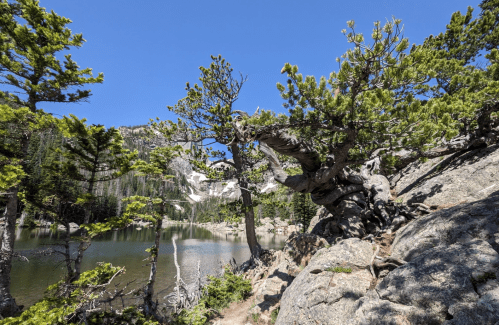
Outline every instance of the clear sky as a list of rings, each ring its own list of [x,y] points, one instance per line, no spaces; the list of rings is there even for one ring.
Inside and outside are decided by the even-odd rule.
[[[206,0],[177,1],[163,0],[132,1],[128,0],[40,0],[40,5],[72,20],[70,27],[74,33],[82,33],[87,42],[79,49],[71,51],[73,59],[83,68],[90,67],[95,73],[104,72],[104,84],[91,85],[92,94],[88,103],[72,104],[44,104],[39,106],[47,111],[62,115],[73,114],[81,118],[86,117],[89,123],[103,124],[107,127],[146,124],[150,118],[177,119],[166,108],[185,96],[185,84],[188,80],[192,85],[199,80],[199,66],[210,66],[210,55],[220,54],[230,62],[235,72],[239,71],[250,78],[243,87],[235,109],[252,112],[258,107],[285,113],[276,83],[286,83],[286,77],[279,72],[286,62],[298,65],[303,75],[327,76],[338,67],[335,58],[342,55],[350,46],[341,32],[348,20],[355,19],[357,32],[362,32],[367,36],[371,34],[374,20],[385,21],[393,16],[402,19],[409,42],[420,44],[428,35],[443,32],[454,11],[466,12],[468,6],[475,8],[475,15],[479,14],[478,0],[426,0],[412,1],[398,0],[368,1],[360,0],[338,1],[270,0],[266,1]]]

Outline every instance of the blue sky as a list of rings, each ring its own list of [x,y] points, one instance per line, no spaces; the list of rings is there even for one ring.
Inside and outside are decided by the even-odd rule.
[[[296,1],[292,0],[254,1],[181,1],[159,0],[136,1],[84,0],[40,0],[40,5],[72,20],[70,27],[74,33],[82,33],[87,42],[79,49],[71,51],[73,59],[83,68],[91,67],[95,73],[104,72],[104,84],[89,86],[93,94],[88,103],[72,104],[42,104],[41,109],[61,115],[74,114],[81,118],[86,117],[89,123],[103,124],[107,127],[146,124],[150,118],[177,119],[166,108],[185,96],[185,82],[196,83],[199,76],[199,66],[207,66],[211,63],[210,55],[222,54],[235,70],[247,75],[249,80],[243,87],[235,109],[252,112],[258,107],[285,113],[283,102],[276,88],[276,82],[285,83],[286,77],[279,72],[286,62],[298,65],[301,73],[319,77],[337,69],[335,58],[341,55],[350,47],[340,30],[347,28],[346,21],[353,19],[356,23],[356,31],[370,36],[374,21],[385,21],[393,16],[402,19],[409,42],[420,44],[428,35],[443,32],[454,11],[466,12],[468,6],[475,8],[475,16],[479,13],[478,0],[430,0],[410,1],[396,0],[374,1],[353,0],[345,1]]]

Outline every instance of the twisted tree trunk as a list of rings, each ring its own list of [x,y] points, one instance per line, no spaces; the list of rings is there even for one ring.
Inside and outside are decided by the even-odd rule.
[[[347,142],[325,163],[321,163],[318,153],[294,136],[282,131],[257,134],[256,139],[260,141],[260,149],[268,158],[272,172],[276,181],[296,191],[304,193],[310,193],[313,202],[326,208],[333,215],[322,226],[321,234],[348,238],[353,237],[362,238],[370,234],[377,234],[387,231],[392,231],[410,218],[414,217],[414,213],[407,208],[390,201],[390,184],[386,177],[377,173],[380,169],[380,159],[376,158],[365,162],[359,173],[355,172],[347,166],[353,162],[348,161],[348,151],[352,146]],[[274,151],[297,159],[300,163],[304,174],[289,176],[282,167]]]
[[[249,246],[251,254],[251,259],[259,259],[262,249],[260,245],[257,240],[255,230],[254,212],[251,194],[248,189],[248,185],[246,181],[242,178],[243,168],[243,162],[240,154],[240,150],[237,144],[231,145],[231,149],[233,156],[235,167],[237,171],[238,179],[238,184],[241,190],[241,196],[242,198],[245,216],[247,242]]]

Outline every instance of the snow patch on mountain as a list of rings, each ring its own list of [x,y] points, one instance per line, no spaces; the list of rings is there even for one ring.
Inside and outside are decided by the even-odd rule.
[[[195,202],[199,202],[209,198],[210,197],[216,197],[230,199],[237,199],[241,196],[241,191],[238,186],[236,178],[225,182],[217,181],[212,181],[204,174],[194,170],[191,164],[186,159],[176,158],[172,164],[173,169],[184,175],[189,185],[186,188],[189,198]],[[264,175],[265,183],[259,186],[261,193],[268,193],[277,189],[277,184],[272,176],[270,175]],[[216,166],[220,168],[225,167],[222,163]]]
[[[202,182],[208,180],[208,179],[205,175],[195,171],[192,171],[186,178],[188,182],[194,185],[198,185]]]
[[[202,200],[202,196],[198,195],[195,194],[192,188],[190,188],[191,192],[192,193],[188,195],[191,199],[197,202],[200,202]]]
[[[230,181],[225,187],[222,191],[221,194],[225,193],[231,190],[234,190],[235,188],[235,186],[236,182],[234,181]]]

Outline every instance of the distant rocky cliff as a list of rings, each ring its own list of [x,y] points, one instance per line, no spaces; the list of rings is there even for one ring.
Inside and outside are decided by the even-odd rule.
[[[189,184],[188,188],[183,189],[189,198],[197,203],[210,197],[218,197],[228,199],[237,199],[240,195],[240,189],[238,188],[236,179],[229,180],[224,182],[212,181],[207,178],[204,174],[194,171],[186,157],[175,159],[172,164],[172,169],[180,174],[185,176]],[[132,127],[120,127],[118,128],[123,137],[128,139],[134,143],[140,150],[148,151],[160,146],[165,146],[169,144],[163,137],[159,136],[155,138],[146,140],[141,137],[145,134],[145,126],[136,126]],[[265,181],[260,191],[264,193],[274,190],[277,185],[270,173],[264,177]],[[195,142],[176,142],[185,149],[190,149],[201,146]]]

